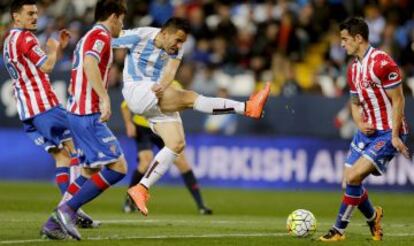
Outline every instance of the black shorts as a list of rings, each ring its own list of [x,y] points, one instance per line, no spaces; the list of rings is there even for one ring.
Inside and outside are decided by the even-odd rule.
[[[148,150],[152,150],[155,144],[160,150],[164,147],[164,143],[162,139],[159,136],[152,132],[151,128],[141,126],[139,125],[135,125],[137,134],[136,133],[135,141],[137,145],[138,151]]]

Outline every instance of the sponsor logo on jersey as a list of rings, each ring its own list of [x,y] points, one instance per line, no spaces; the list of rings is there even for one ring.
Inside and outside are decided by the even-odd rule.
[[[110,137],[106,137],[101,140],[105,143],[109,143],[108,142],[116,140],[115,136],[108,136]]]
[[[388,75],[388,79],[391,80],[396,80],[398,77],[398,73],[394,72],[392,72]]]

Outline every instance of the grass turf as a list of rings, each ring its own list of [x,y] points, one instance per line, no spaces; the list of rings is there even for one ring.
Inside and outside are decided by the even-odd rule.
[[[58,189],[49,183],[22,183],[0,182],[0,245],[149,245],[300,245],[323,245],[314,239],[327,231],[334,221],[341,197],[341,192],[266,191],[254,190],[203,189],[204,200],[215,211],[213,216],[198,215],[192,200],[184,187],[156,187],[151,191],[150,214],[145,218],[137,213],[125,214],[120,211],[125,193],[125,187],[115,187],[108,190],[100,197],[83,209],[96,219],[103,221],[103,225],[97,229],[80,229],[83,239],[79,242],[71,240],[59,241],[49,241],[40,239],[39,234],[40,227],[53,209],[59,198]],[[377,193],[371,192],[370,197],[374,203],[381,204],[385,211],[384,224],[385,238],[381,245],[414,245],[414,216],[413,212],[414,198],[413,194],[387,193]],[[304,208],[313,212],[318,220],[318,231],[313,237],[301,239],[288,236],[284,225],[289,212],[299,208]],[[347,232],[347,239],[335,245],[373,245],[368,230],[360,213],[356,212]]]

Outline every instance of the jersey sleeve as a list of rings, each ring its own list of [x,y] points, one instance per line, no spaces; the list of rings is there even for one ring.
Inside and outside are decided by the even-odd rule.
[[[126,48],[131,49],[139,43],[140,39],[137,29],[132,29],[134,30],[123,30],[121,33],[120,37],[117,38],[112,40],[112,47],[115,48]]]
[[[356,91],[355,85],[352,78],[352,69],[353,63],[352,63],[348,65],[347,72],[347,81],[349,86],[350,94],[354,94],[355,96],[357,93],[357,89]]]
[[[21,49],[25,57],[26,57],[34,64],[38,67],[42,66],[47,59],[47,57],[46,53],[42,50],[38,41],[36,37],[30,32],[25,32],[20,42],[19,43],[18,47],[21,47]]]
[[[386,89],[390,89],[400,85],[402,80],[400,70],[398,66],[393,60],[391,57],[386,54],[381,54],[376,57],[376,61],[374,67],[373,66],[374,73],[380,80],[382,84],[382,86]]]
[[[111,44],[110,37],[105,33],[101,32],[93,35],[91,35],[85,43],[84,50],[85,57],[87,56],[91,56],[98,60],[98,62],[100,62],[105,53],[111,48]]]

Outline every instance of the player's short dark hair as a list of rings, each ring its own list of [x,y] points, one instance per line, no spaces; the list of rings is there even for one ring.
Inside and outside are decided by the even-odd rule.
[[[37,0],[13,0],[10,7],[10,14],[12,17],[14,12],[15,13],[20,12],[24,5],[35,5],[37,4]]]
[[[126,4],[124,0],[99,0],[96,5],[95,10],[95,21],[104,21],[108,19],[113,13],[117,16],[119,16],[127,13],[127,9]]]
[[[177,17],[173,17],[169,19],[168,18],[167,22],[162,25],[161,30],[163,30],[171,28],[174,30],[181,30],[187,34],[190,33],[190,25],[187,19]]]
[[[369,29],[367,24],[363,18],[361,17],[351,17],[342,22],[339,26],[340,30],[347,30],[352,37],[354,37],[358,34],[362,36],[366,41],[368,41],[369,33]]]

